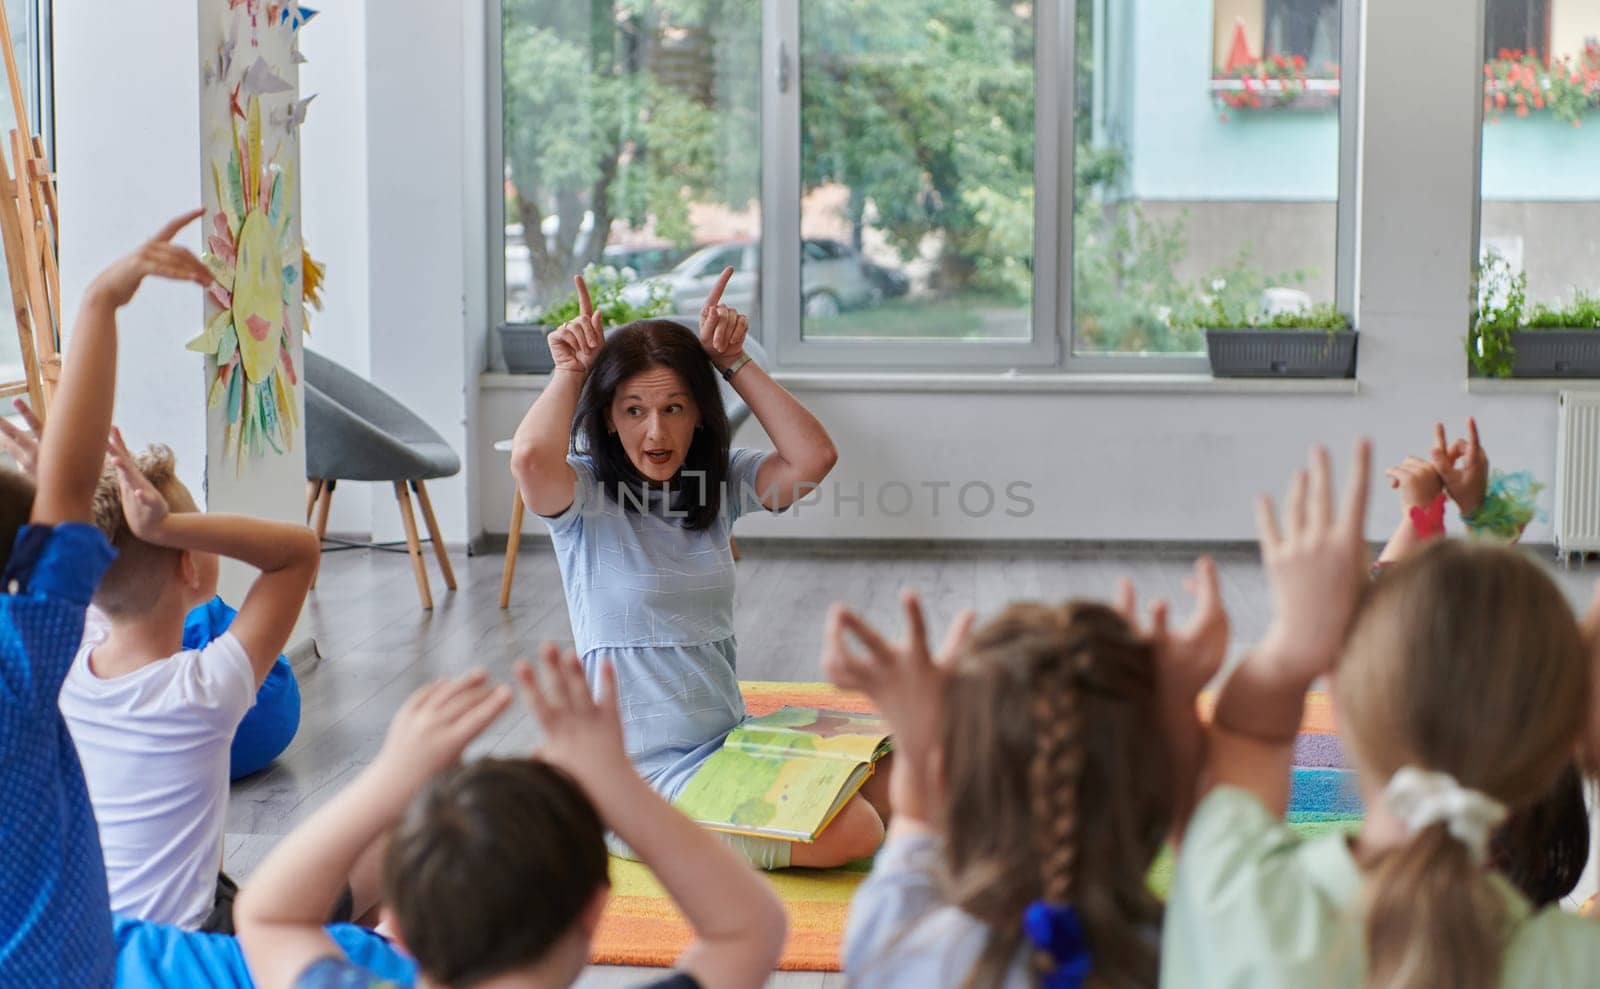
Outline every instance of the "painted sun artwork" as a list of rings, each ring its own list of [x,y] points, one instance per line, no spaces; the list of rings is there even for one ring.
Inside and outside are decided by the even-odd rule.
[[[293,230],[290,202],[292,171],[277,162],[279,151],[264,155],[260,98],[251,95],[246,110],[233,112],[231,152],[225,165],[213,159],[210,170],[219,206],[208,218],[206,262],[216,279],[208,295],[211,309],[205,332],[186,346],[209,357],[208,408],[224,411],[224,448],[242,463],[246,453],[258,456],[291,448],[296,422],[294,391],[298,376],[290,353],[287,316],[296,300],[301,252]]]

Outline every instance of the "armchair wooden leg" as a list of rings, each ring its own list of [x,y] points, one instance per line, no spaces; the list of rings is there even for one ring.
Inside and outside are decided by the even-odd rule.
[[[419,506],[447,588],[454,591],[457,587],[456,580],[424,482],[420,481],[412,482],[412,489],[416,493]]]
[[[308,479],[307,486],[306,525],[311,525],[314,509],[320,493],[322,481],[318,479]]]
[[[524,514],[524,505],[521,498],[519,485],[513,485],[513,506],[507,539],[500,597],[500,607],[504,609],[508,608],[516,566],[516,560],[519,547]]]
[[[332,496],[337,482],[332,479],[325,479],[318,482],[316,509],[315,530],[320,541],[324,539],[327,528]],[[320,575],[320,566],[318,573],[313,576],[311,587],[315,588],[317,579]],[[310,520],[308,511],[308,525]]]
[[[419,593],[424,610],[433,610],[433,601],[423,559],[417,527],[406,482],[394,482],[394,488],[406,537],[407,544],[418,586]]]
[[[736,563],[741,560],[741,553],[738,542],[736,537],[730,536],[730,547],[732,558]]]

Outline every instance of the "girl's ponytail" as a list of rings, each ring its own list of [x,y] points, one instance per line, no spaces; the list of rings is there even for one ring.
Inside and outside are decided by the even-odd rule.
[[[1417,832],[1410,841],[1384,854],[1368,872],[1365,931],[1368,960],[1368,986],[1377,989],[1429,989],[1438,985],[1458,989],[1493,989],[1501,984],[1508,920],[1504,900],[1467,848],[1441,822]]]

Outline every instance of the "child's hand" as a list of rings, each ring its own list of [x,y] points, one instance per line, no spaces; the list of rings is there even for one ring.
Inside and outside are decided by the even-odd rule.
[[[548,642],[541,647],[542,684],[529,662],[519,660],[514,669],[525,701],[543,730],[544,740],[534,755],[572,775],[586,790],[618,774],[633,774],[624,746],[617,696],[616,672],[609,662],[602,664],[600,696],[593,697],[580,660],[574,652],[563,656],[558,646]]]
[[[113,427],[108,445],[110,461],[117,472],[124,516],[131,532],[141,540],[159,545],[161,529],[169,514],[169,507],[160,491],[141,472],[133,454],[128,450],[118,429]]]
[[[1462,515],[1470,517],[1481,506],[1487,491],[1489,468],[1488,458],[1481,445],[1475,418],[1468,417],[1466,437],[1450,442],[1443,423],[1435,423],[1435,444],[1430,453],[1430,459],[1451,499],[1456,503]]]
[[[413,693],[394,716],[373,768],[392,777],[398,787],[414,790],[459,759],[467,746],[504,712],[511,700],[510,688],[490,683],[481,668],[454,679],[434,681]]]
[[[580,316],[566,323],[548,335],[547,341],[556,369],[586,377],[596,356],[604,343],[602,314],[595,310],[586,284],[581,276],[575,276],[575,285],[579,296]]]
[[[917,593],[908,590],[902,594],[908,637],[902,644],[892,645],[858,615],[842,605],[835,604],[829,615],[821,664],[824,674],[835,686],[868,694],[895,732],[896,750],[918,760],[933,750],[941,721],[942,695],[950,663],[968,639],[976,614],[965,610],[951,626],[937,656],[930,653],[923,614]],[[848,634],[866,650],[864,654],[854,651],[847,639]]]
[[[1140,627],[1133,584],[1125,578],[1119,585],[1118,610],[1134,628],[1148,639],[1157,656],[1163,693],[1168,699],[1192,709],[1196,697],[1218,671],[1226,655],[1230,630],[1229,618],[1222,604],[1216,564],[1209,556],[1196,560],[1194,574],[1185,580],[1185,590],[1195,598],[1195,608],[1186,625],[1174,632],[1167,629],[1168,604],[1160,599],[1152,607],[1149,627]]]
[[[1444,488],[1444,481],[1434,464],[1414,456],[1408,456],[1400,465],[1386,470],[1385,475],[1389,480],[1391,489],[1399,490],[1403,509],[1407,511],[1412,508],[1428,508]]]
[[[100,273],[89,286],[85,296],[118,308],[130,301],[145,277],[152,275],[169,279],[191,281],[203,287],[208,286],[214,281],[213,275],[190,250],[170,243],[177,232],[204,213],[203,208],[190,211],[170,221],[150,240]]]
[[[25,399],[19,397],[13,401],[13,405],[28,427],[28,432],[23,431],[6,419],[0,417],[0,442],[6,451],[16,462],[20,470],[29,477],[36,477],[38,451],[42,436],[43,425]]]
[[[1258,500],[1258,524],[1263,559],[1273,599],[1273,620],[1255,655],[1279,681],[1305,686],[1332,669],[1367,580],[1368,554],[1364,533],[1371,454],[1370,440],[1362,439],[1357,443],[1339,517],[1334,517],[1331,468],[1326,448],[1318,446],[1313,452],[1311,470],[1295,473],[1281,530],[1270,496]]]
[[[731,266],[724,269],[702,308],[699,327],[699,339],[708,356],[718,368],[726,370],[744,356],[744,346],[748,330],[748,318],[733,308],[720,304],[721,296],[735,270]]]

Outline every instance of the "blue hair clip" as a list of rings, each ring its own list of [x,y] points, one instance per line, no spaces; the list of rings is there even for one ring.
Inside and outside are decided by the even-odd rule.
[[[1024,931],[1037,950],[1048,955],[1056,967],[1043,977],[1043,989],[1082,989],[1090,969],[1090,952],[1082,926],[1073,907],[1065,904],[1055,904],[1040,900],[1028,905],[1024,917]]]

